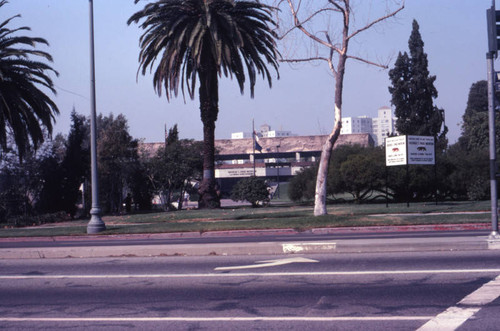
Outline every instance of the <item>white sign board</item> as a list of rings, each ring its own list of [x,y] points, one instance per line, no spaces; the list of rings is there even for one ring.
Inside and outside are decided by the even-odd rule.
[[[247,168],[229,168],[215,169],[215,178],[235,178],[250,177],[254,175],[254,171],[252,166],[250,163]],[[265,177],[266,175],[265,170],[266,169],[261,167],[257,167],[255,171],[255,175],[258,177]]]
[[[390,137],[386,138],[386,166],[394,166],[410,164],[411,165],[435,165],[435,146],[434,137],[430,136],[397,136],[395,137]]]
[[[430,136],[408,136],[408,164],[429,165],[435,165],[435,146],[434,137]]]
[[[407,136],[398,136],[394,137],[386,137],[386,166],[390,166],[405,165],[407,164],[406,138]]]

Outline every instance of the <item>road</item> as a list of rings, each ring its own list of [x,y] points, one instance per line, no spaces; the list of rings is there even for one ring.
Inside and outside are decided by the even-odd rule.
[[[483,250],[478,251],[287,255],[124,258],[0,260],[0,329],[5,330],[58,330],[62,329],[85,330],[358,330],[498,330],[498,314],[500,310],[500,250]]]

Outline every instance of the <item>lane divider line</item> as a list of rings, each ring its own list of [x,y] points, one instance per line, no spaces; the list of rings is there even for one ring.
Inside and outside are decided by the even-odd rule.
[[[368,317],[311,317],[289,316],[271,317],[87,317],[72,317],[62,318],[56,317],[52,318],[42,317],[39,318],[35,317],[28,318],[14,317],[0,317],[0,322],[156,322],[175,322],[179,321],[184,322],[218,322],[222,321],[229,322],[250,322],[257,321],[280,322],[294,321],[317,322],[359,321],[408,321],[429,320],[433,316],[388,316],[384,317],[380,316]]]
[[[59,279],[120,279],[143,278],[215,278],[260,277],[281,277],[288,276],[292,277],[315,276],[345,276],[368,275],[407,275],[412,274],[416,275],[423,274],[455,274],[459,273],[463,274],[478,273],[492,273],[496,274],[500,273],[500,268],[492,269],[453,269],[431,270],[419,270],[369,271],[340,271],[336,272],[332,271],[318,272],[274,272],[252,273],[211,273],[189,274],[125,274],[103,275],[0,275],[0,280]]]

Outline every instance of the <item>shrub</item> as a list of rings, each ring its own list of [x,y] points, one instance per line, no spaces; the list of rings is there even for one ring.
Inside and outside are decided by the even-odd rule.
[[[36,215],[21,215],[9,218],[7,221],[7,226],[12,227],[18,227],[33,226],[54,223],[63,222],[71,220],[71,217],[65,212],[61,211],[61,212],[52,213],[48,214]]]
[[[234,201],[247,201],[251,203],[253,207],[257,207],[260,202],[265,203],[269,202],[269,195],[268,186],[264,180],[256,177],[247,177],[249,178],[244,178],[237,182],[233,188],[231,194],[231,199]]]
[[[303,200],[310,200],[314,198],[315,192],[315,183],[317,171],[317,166],[309,168],[305,168],[299,171],[296,176],[291,179],[288,188],[288,195],[291,200],[295,202]]]

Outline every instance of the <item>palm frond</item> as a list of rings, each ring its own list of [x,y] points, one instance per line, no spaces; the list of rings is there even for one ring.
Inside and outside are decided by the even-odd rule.
[[[205,0],[159,0],[146,6],[129,18],[127,24],[136,23],[144,31],[139,41],[140,50],[138,75],[154,71],[153,84],[158,95],[165,91],[166,97],[177,96],[179,87],[184,95],[185,88],[192,99],[195,94],[196,77],[209,66],[216,70],[220,76],[234,77],[238,83],[241,93],[243,93],[246,80],[248,76],[252,98],[257,75],[260,75],[272,85],[272,75],[268,68],[269,64],[278,73],[278,53],[272,28],[275,24],[272,18],[273,8],[256,1]]]
[[[13,29],[8,28],[9,23],[21,15],[16,15],[6,20],[0,24],[0,146],[5,150],[7,146],[7,138],[8,134],[12,135],[17,146],[20,157],[32,146],[36,147],[44,141],[46,133],[51,134],[55,117],[59,112],[57,106],[42,89],[46,89],[52,93],[56,93],[50,73],[58,76],[58,72],[49,65],[36,59],[42,58],[50,62],[54,61],[49,53],[36,49],[38,44],[49,45],[45,39],[36,37],[18,36],[19,32],[31,30],[25,26]],[[0,2],[0,8],[8,2],[4,0]]]

